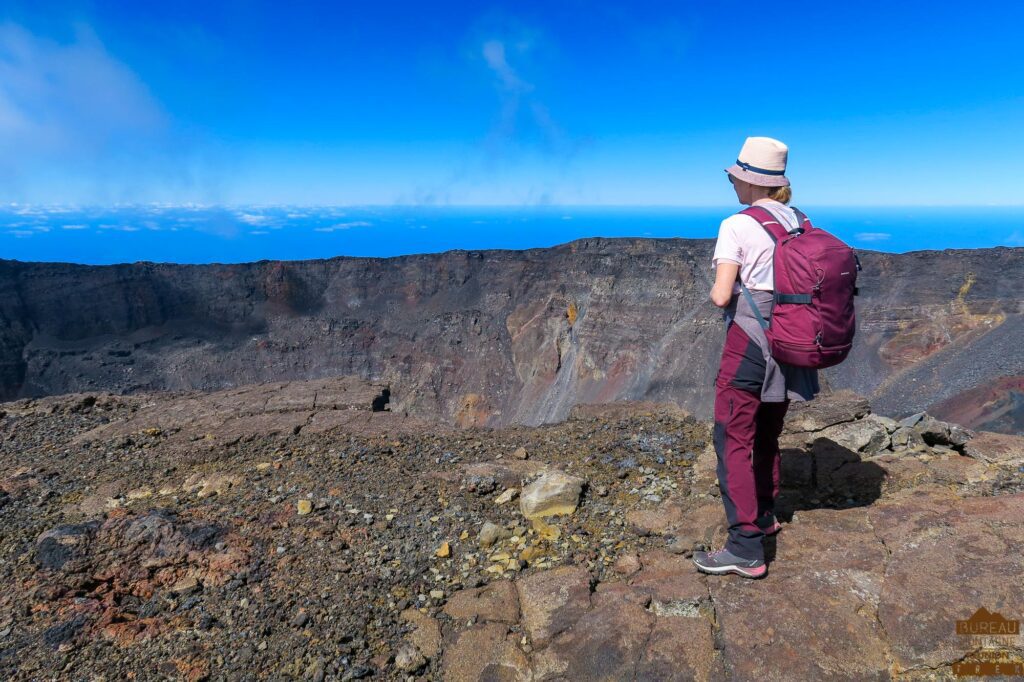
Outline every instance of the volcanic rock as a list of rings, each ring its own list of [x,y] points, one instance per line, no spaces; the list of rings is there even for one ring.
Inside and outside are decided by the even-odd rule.
[[[358,258],[200,266],[141,263],[96,267],[64,264],[0,261],[0,398],[13,399],[70,393],[211,390],[254,383],[320,379],[342,371],[368,381],[389,378],[365,404],[377,414],[395,412],[462,426],[538,425],[567,418],[575,405],[641,398],[652,403],[671,401],[700,418],[711,418],[714,376],[724,331],[719,311],[707,301],[713,240],[588,238],[544,249],[445,252],[383,259]],[[847,361],[822,373],[827,386],[858,391],[882,413],[902,417],[942,403],[984,421],[965,426],[995,431],[1020,425],[1020,377],[1024,375],[1024,357],[1018,348],[1024,325],[1016,294],[1005,287],[1023,267],[1024,248],[999,248],[890,254],[861,250],[856,342]],[[287,409],[272,427],[279,433],[347,421],[353,416],[333,407],[306,421],[296,406],[313,412],[313,403],[282,402]],[[242,420],[234,428],[206,429],[214,441],[242,438],[254,431]],[[68,409],[76,418],[105,408],[98,402]],[[975,406],[999,406],[991,413]]]
[[[460,633],[444,653],[442,672],[443,679],[455,682],[477,682],[481,680],[507,680],[511,682],[531,680],[532,676],[529,660],[516,643],[514,634],[509,633],[507,626],[499,623],[486,623],[468,629]]]
[[[491,547],[502,536],[503,530],[500,526],[487,520],[483,525],[478,535],[478,541],[481,547],[486,548]]]
[[[520,498],[520,509],[526,518],[534,518],[570,514],[576,510],[585,480],[559,471],[546,471],[536,480],[523,489]]]
[[[1,425],[0,577],[8,587],[0,599],[0,678],[57,679],[68,676],[115,679],[131,669],[140,679],[205,678],[441,679],[916,679],[952,677],[954,662],[972,659],[972,645],[954,626],[980,610],[1017,619],[1024,599],[1017,577],[1024,572],[1017,549],[1024,540],[1024,448],[1013,437],[981,431],[963,445],[927,444],[917,430],[930,424],[925,414],[906,430],[919,435],[914,448],[852,449],[823,434],[839,427],[885,434],[897,425],[858,408],[858,401],[826,392],[817,398],[819,412],[841,413],[829,401],[847,402],[847,418],[814,431],[787,433],[776,513],[784,529],[765,544],[770,567],[763,581],[699,574],[687,556],[694,548],[720,548],[728,532],[722,501],[710,495],[717,486],[711,424],[653,405],[634,413],[624,406],[542,426],[460,430],[384,410],[321,407],[318,394],[362,394],[348,378],[337,382],[352,391],[334,391],[329,381],[178,395],[99,397],[85,408],[81,395],[4,404]],[[467,474],[523,483],[544,472],[566,472],[608,492],[561,516],[524,520],[519,509],[468,489]],[[231,443],[207,436],[211,425],[242,423],[255,430]],[[337,419],[324,432],[309,429],[319,414],[361,414],[361,419]],[[281,415],[313,415],[299,431],[280,430]],[[532,454],[528,462],[507,457],[520,444]],[[297,516],[299,500],[309,500],[315,513]],[[997,652],[1019,657],[1013,641]]]
[[[414,608],[409,608],[402,612],[401,616],[402,620],[411,624],[414,629],[408,636],[409,640],[424,657],[431,659],[437,655],[441,648],[442,641],[440,627],[437,620]]]
[[[1024,437],[982,431],[964,445],[963,450],[966,455],[986,462],[1006,464],[1024,463]]]
[[[785,428],[789,433],[814,432],[821,431],[831,426],[856,420],[866,416],[870,411],[868,401],[862,396],[848,390],[842,390],[829,395],[827,400],[798,401],[791,403],[786,415]]]
[[[523,624],[534,645],[542,645],[559,633],[571,627],[590,606],[591,592],[591,578],[586,569],[568,566],[541,573],[536,573],[516,582]]]
[[[501,622],[512,624],[519,620],[519,606],[516,588],[510,581],[500,580],[483,587],[458,592],[446,604],[443,612],[456,619],[478,619],[484,621]]]

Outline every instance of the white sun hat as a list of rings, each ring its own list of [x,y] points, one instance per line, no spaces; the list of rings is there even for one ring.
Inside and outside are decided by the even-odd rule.
[[[785,177],[788,155],[788,147],[780,141],[769,137],[748,137],[744,143],[735,164],[724,170],[736,178],[755,185],[770,187],[788,186],[791,182]]]

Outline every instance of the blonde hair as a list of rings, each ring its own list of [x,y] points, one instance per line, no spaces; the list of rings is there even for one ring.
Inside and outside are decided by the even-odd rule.
[[[780,187],[775,187],[770,189],[767,196],[771,199],[787,205],[791,201],[792,195],[791,186],[782,186]]]

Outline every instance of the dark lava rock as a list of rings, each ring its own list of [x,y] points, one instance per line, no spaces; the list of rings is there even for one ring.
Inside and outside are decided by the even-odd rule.
[[[53,626],[45,630],[42,636],[45,643],[55,649],[61,645],[74,639],[83,629],[87,621],[86,616],[80,614],[68,620]]]
[[[42,568],[50,570],[61,570],[69,561],[84,556],[89,544],[100,526],[100,522],[95,521],[87,523],[61,526],[45,532],[38,538],[35,559],[37,564]]]

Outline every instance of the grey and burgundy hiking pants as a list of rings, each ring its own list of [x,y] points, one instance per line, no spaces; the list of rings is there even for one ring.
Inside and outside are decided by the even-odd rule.
[[[735,555],[749,559],[764,559],[763,528],[770,524],[780,484],[780,454],[778,441],[789,402],[762,402],[760,398],[766,365],[761,348],[733,321],[728,327],[716,381],[713,440],[717,456],[717,476],[729,527],[726,548]]]

